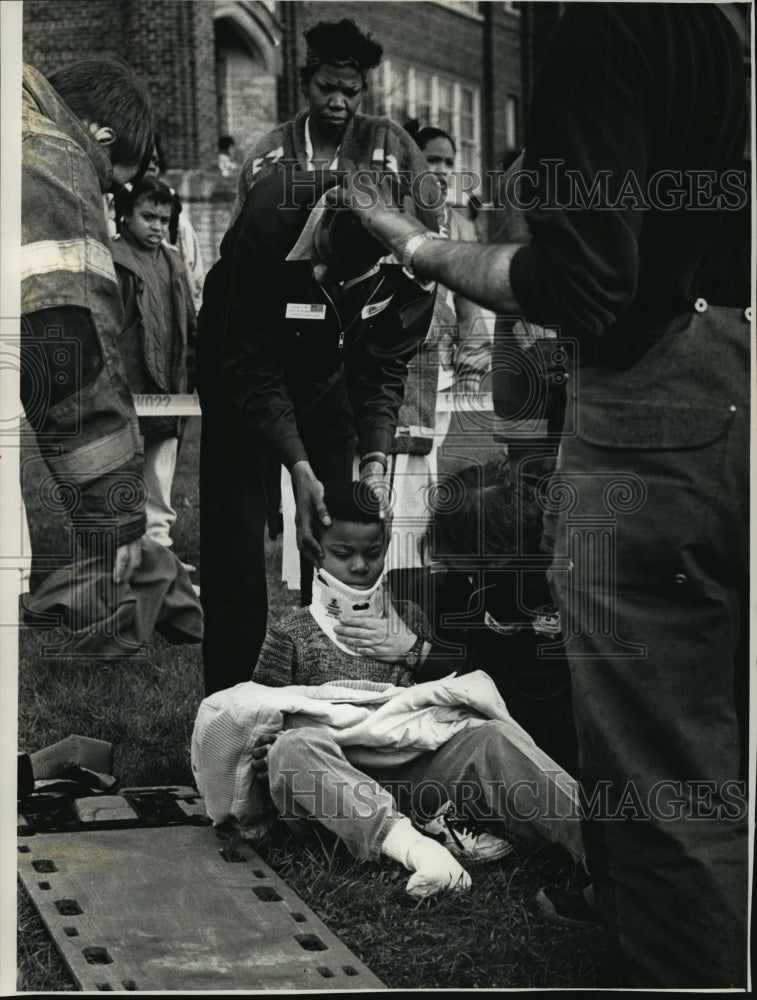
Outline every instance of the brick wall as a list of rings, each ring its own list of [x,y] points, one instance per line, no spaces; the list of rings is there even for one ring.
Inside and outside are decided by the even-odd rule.
[[[193,163],[183,163],[183,165],[198,166],[215,165],[217,153],[218,118],[215,65],[213,3],[205,1],[184,4],[193,8],[191,22],[191,50],[194,56],[193,82],[195,88],[197,138]]]
[[[493,112],[491,153],[494,160],[487,165],[492,168],[496,165],[505,146],[506,126],[506,98],[511,95],[517,98],[519,106],[518,137],[521,142],[523,138],[523,108],[521,46],[521,17],[506,10],[502,4],[494,3],[492,7],[491,40],[493,81]]]
[[[26,0],[23,5],[24,58],[45,74],[85,54],[109,56],[123,55],[123,15],[128,3],[117,0],[101,0],[96,4],[97,15],[92,14],[95,4],[74,2],[66,3],[47,2],[47,0]]]
[[[95,3],[77,0],[61,3],[44,0],[28,0],[24,4],[24,57],[45,72],[83,56],[113,56],[125,59],[145,81],[154,104],[156,125],[170,166],[197,167],[211,166],[215,163],[217,119],[212,3],[177,0],[99,0]]]

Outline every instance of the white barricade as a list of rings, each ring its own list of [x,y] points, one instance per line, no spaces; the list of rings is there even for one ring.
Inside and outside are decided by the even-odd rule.
[[[135,394],[133,398],[138,416],[202,416],[198,395],[194,394]],[[440,393],[437,400],[437,412],[489,412],[492,408],[492,393]]]

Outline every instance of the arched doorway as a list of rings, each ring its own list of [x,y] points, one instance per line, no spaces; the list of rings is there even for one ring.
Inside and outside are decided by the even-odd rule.
[[[216,4],[214,24],[218,123],[218,135],[233,135],[236,144],[237,158],[242,159],[255,139],[277,125],[277,80],[280,70],[280,29],[264,3],[233,3],[223,2]]]

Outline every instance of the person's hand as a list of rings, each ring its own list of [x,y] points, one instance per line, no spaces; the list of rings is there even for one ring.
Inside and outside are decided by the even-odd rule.
[[[402,260],[402,251],[411,235],[428,231],[409,211],[410,196],[406,195],[400,202],[397,196],[397,180],[390,175],[386,175],[379,180],[375,171],[360,170],[356,172],[348,169],[342,186],[331,189],[326,196],[327,204],[349,208],[368,232],[391,251],[398,260]]]
[[[392,606],[385,618],[366,616],[343,616],[334,627],[336,638],[359,655],[387,662],[398,662],[414,645],[417,638],[397,614]]]
[[[365,484],[380,507],[379,513],[382,519],[386,517],[389,506],[390,494],[390,487],[385,481],[385,472],[384,465],[378,461],[366,463],[361,469],[359,475],[361,483]]]
[[[325,527],[331,526],[331,520],[324,501],[324,487],[316,477],[307,461],[299,461],[292,467],[292,483],[296,507],[295,521],[297,545],[299,550],[319,569],[323,556],[323,551],[315,533],[315,526],[319,523]]]
[[[269,735],[258,737],[253,743],[250,751],[252,759],[251,772],[253,780],[263,775],[267,774],[267,764],[268,752],[279,734],[275,733]]]
[[[125,584],[130,582],[141,562],[141,537],[116,548],[113,572],[113,581],[117,584]]]

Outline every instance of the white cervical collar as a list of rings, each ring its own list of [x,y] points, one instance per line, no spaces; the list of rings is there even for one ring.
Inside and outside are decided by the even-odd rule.
[[[313,587],[313,599],[309,609],[313,617],[324,632],[339,648],[350,655],[359,655],[343,644],[335,637],[334,626],[344,615],[384,617],[383,573],[370,589],[354,588],[340,581],[322,568],[315,572]]]

